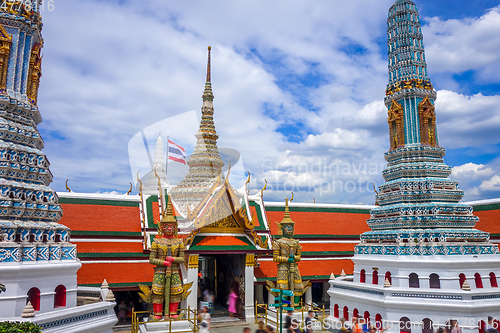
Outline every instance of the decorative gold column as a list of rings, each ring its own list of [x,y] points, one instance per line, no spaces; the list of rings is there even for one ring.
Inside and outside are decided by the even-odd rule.
[[[33,46],[31,54],[29,71],[28,76],[28,80],[27,89],[26,93],[29,99],[31,104],[36,105],[37,103],[38,90],[40,82],[41,75],[41,61],[42,59],[41,54],[41,50],[43,46],[43,41],[40,43],[38,43]]]
[[[395,149],[405,144],[404,127],[404,115],[403,117],[404,110],[401,104],[393,100],[390,108],[388,111],[388,119],[390,134],[390,144],[391,150]]]
[[[420,142],[427,145],[436,146],[437,141],[436,138],[435,112],[435,109],[427,95],[419,104],[418,107],[420,134]]]
[[[10,51],[12,43],[12,35],[11,37],[0,23],[0,93],[5,93],[6,91],[7,77],[7,73],[9,61]]]
[[[246,254],[246,259],[245,266],[248,267],[254,267],[255,265],[255,255],[253,254]]]

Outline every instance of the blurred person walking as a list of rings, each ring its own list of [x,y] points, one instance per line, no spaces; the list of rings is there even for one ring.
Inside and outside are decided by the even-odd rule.
[[[210,333],[211,323],[211,317],[209,313],[209,310],[207,306],[205,306],[203,307],[203,311],[199,316],[202,321],[201,321],[200,325],[200,329],[199,333]]]
[[[305,327],[304,329],[305,333],[312,333],[313,331],[312,324],[313,326],[312,320],[314,317],[314,311],[310,310],[309,312],[308,310],[308,315],[305,319]]]
[[[258,324],[258,330],[257,328],[256,333],[266,333],[266,330],[264,328],[264,323],[263,321],[259,321]]]

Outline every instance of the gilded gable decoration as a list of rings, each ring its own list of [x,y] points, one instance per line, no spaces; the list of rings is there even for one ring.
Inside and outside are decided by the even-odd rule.
[[[427,95],[418,106],[419,117],[420,133],[421,143],[427,145],[436,146],[436,140],[435,109]]]
[[[41,64],[42,58],[41,53],[41,49],[43,45],[43,40],[42,42],[35,44],[32,49],[29,68],[27,89],[26,93],[29,99],[31,104],[36,105],[37,103],[38,92],[40,81],[42,75],[41,70]]]
[[[0,23],[0,93],[6,93],[7,75],[10,52],[12,44],[12,35],[11,37]]]
[[[390,149],[392,150],[404,145],[405,144],[404,127],[404,109],[401,104],[393,100],[391,106],[388,111],[388,120],[390,132]]]

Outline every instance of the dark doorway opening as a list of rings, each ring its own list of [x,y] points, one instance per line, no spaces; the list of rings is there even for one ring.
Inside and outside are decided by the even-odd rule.
[[[244,317],[244,280],[245,258],[245,254],[212,254],[210,255],[200,255],[199,260],[199,265],[201,276],[200,286],[201,290],[202,306],[207,304],[203,302],[209,303],[212,313],[212,317],[218,317],[229,316],[228,305],[229,295],[232,288],[238,297],[236,307],[238,317]]]

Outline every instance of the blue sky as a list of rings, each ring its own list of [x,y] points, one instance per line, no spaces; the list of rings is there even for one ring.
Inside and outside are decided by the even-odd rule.
[[[138,151],[129,151],[129,140],[142,129],[151,128],[148,138],[153,150],[158,128],[190,153],[194,145],[197,124],[191,110],[199,117],[205,77],[207,45],[212,45],[212,77],[216,126],[221,147],[238,150],[241,158],[231,177],[234,187],[243,185],[246,170],[252,174],[251,188],[254,193],[268,180],[265,200],[281,200],[293,190],[297,201],[336,203],[374,203],[373,183],[382,184],[383,153],[388,150],[388,131],[383,101],[387,75],[386,27],[387,12],[393,1],[356,0],[347,2],[338,0],[250,2],[218,1],[167,2],[158,0],[140,1],[55,0],[54,9],[43,13],[45,43],[39,105],[44,120],[39,126],[54,176],[53,189],[64,192],[66,178],[74,192],[127,192],[135,169],[129,164],[145,157]],[[440,142],[447,150],[446,162],[453,167],[452,176],[466,192],[465,201],[500,197],[500,74],[500,8],[497,1],[446,1],[416,0],[420,13],[429,74],[437,92],[437,119]],[[169,166],[169,181],[175,184],[187,170],[172,162]]]

